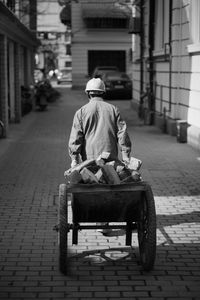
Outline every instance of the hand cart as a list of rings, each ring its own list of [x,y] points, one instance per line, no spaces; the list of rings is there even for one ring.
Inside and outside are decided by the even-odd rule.
[[[149,271],[153,268],[156,254],[156,216],[154,199],[151,187],[148,183],[142,181],[116,185],[98,184],[77,184],[71,187],[65,184],[59,185],[59,207],[58,216],[59,226],[58,230],[59,240],[59,263],[61,272],[67,275],[68,267],[68,233],[72,229],[72,244],[78,245],[78,231],[82,229],[101,229],[105,226],[97,223],[107,223],[106,228],[113,229],[125,229],[126,238],[125,239],[126,246],[131,246],[132,240],[132,234],[133,230],[137,230],[140,260],[142,266],[144,270]],[[72,212],[72,223],[68,224],[68,203],[69,199],[71,200]],[[114,225],[108,225],[113,222],[122,224]]]

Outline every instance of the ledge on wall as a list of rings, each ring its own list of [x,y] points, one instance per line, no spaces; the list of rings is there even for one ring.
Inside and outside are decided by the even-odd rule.
[[[159,128],[162,132],[168,134],[172,136],[176,136],[177,140],[177,142],[182,143],[187,143],[188,135],[188,124],[186,120],[177,120],[168,118],[164,118],[164,115],[158,115],[158,113],[155,117],[155,126]]]
[[[200,150],[200,128],[195,127],[195,126],[192,125],[188,127],[187,132],[188,137],[187,140],[188,144],[192,146],[194,148],[198,150]]]
[[[177,121],[172,119],[167,119],[166,129],[167,133],[171,135],[172,136],[176,136],[177,134]]]
[[[178,124],[182,123],[183,125],[183,126],[181,130],[185,130],[186,129],[183,129],[184,125],[185,122],[186,124],[186,121],[174,119],[169,119],[171,118],[166,117],[162,114],[155,113],[154,118],[155,122],[154,126],[155,126],[160,129],[163,133],[169,134],[169,135],[177,137],[178,135],[177,130]],[[131,108],[137,112],[138,114],[139,112],[139,102],[135,100],[132,100],[131,103]],[[143,123],[145,125],[151,125],[146,123],[144,118]],[[199,130],[199,141],[200,139],[200,128]],[[144,113],[143,116],[144,117],[145,117]],[[181,142],[180,140],[179,142]],[[178,139],[177,140],[178,142]]]
[[[131,102],[131,108],[136,111],[138,112],[139,108],[139,104],[138,100],[136,100],[132,99]]]
[[[177,134],[177,120],[166,118],[164,118],[164,115],[156,114],[155,115],[155,126],[159,128],[163,133],[166,133],[172,136],[176,136]]]
[[[166,118],[165,120],[164,115],[159,114],[155,114],[155,126],[159,128],[163,133],[166,133]]]

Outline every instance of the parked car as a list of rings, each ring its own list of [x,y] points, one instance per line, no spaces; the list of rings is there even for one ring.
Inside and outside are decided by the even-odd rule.
[[[132,82],[128,75],[126,73],[117,71],[113,71],[111,72],[107,72],[103,73],[102,78],[103,82],[104,81],[106,89],[106,92],[105,99],[121,99],[123,98],[128,99],[132,99]]]
[[[101,78],[104,73],[112,71],[119,71],[118,67],[114,66],[97,66],[94,70],[92,74],[92,78]]]
[[[72,75],[71,68],[64,68],[66,69],[62,69],[58,72],[57,77],[57,84],[59,84],[63,82],[66,82],[71,83],[72,81]]]

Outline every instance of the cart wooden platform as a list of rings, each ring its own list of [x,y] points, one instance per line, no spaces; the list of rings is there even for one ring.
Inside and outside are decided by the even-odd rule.
[[[62,273],[67,274],[68,268],[68,234],[72,229],[72,244],[78,244],[78,231],[84,229],[102,229],[106,228],[113,229],[125,229],[126,235],[125,243],[127,247],[132,245],[132,234],[133,230],[137,230],[140,257],[141,264],[144,270],[149,271],[153,268],[156,255],[156,216],[154,199],[151,187],[148,183],[143,181],[116,185],[92,184],[77,184],[71,187],[65,184],[59,185],[59,209],[58,213],[59,225],[59,259],[60,269]],[[72,211],[72,224],[68,223],[68,200],[71,199]],[[107,225],[98,225],[98,223],[107,223]],[[113,222],[113,223],[120,223],[116,225],[108,225]]]

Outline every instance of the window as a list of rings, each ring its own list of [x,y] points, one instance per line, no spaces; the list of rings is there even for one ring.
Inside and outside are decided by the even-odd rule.
[[[161,51],[165,50],[166,44],[170,43],[169,42],[169,19],[170,13],[169,4],[169,0],[155,0],[155,33],[154,50],[157,51]]]
[[[112,0],[107,1],[109,0],[98,1],[88,0],[86,1],[79,1],[82,2],[81,8],[82,6],[82,16],[84,20],[85,24],[88,29],[124,29],[128,28],[128,25],[129,19],[131,15],[131,9],[130,9],[125,5],[120,5],[118,2],[120,1]]]
[[[123,18],[122,19],[118,18],[100,18],[96,17],[98,18],[85,18],[85,20],[87,28],[122,28],[120,29],[127,28],[128,26],[128,24],[127,19]]]
[[[67,44],[66,47],[66,55],[71,55],[71,44]]]
[[[71,61],[66,61],[65,64],[66,69],[67,68],[71,68]]]
[[[190,6],[191,4],[190,15],[190,23],[191,21],[190,32],[191,42],[192,44],[188,46],[188,51],[192,53],[193,52],[199,52],[200,50],[200,1],[198,0],[192,0]]]

